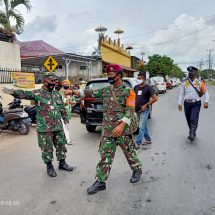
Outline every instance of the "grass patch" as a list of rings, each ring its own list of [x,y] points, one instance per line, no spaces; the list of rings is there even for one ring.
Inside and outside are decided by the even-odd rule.
[[[215,86],[215,80],[207,80],[206,83],[207,84],[211,86]]]

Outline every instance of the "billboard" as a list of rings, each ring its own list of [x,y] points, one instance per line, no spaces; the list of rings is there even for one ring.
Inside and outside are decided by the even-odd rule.
[[[12,72],[12,79],[15,86],[22,88],[26,88],[28,89],[35,88],[35,77],[34,73],[20,72]]]

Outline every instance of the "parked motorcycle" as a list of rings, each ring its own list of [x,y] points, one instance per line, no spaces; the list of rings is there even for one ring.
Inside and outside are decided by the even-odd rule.
[[[25,113],[26,112],[30,118],[32,123],[35,124],[36,124],[36,116],[37,112],[36,111],[36,107],[33,105],[28,105],[30,106],[26,106],[24,109]],[[13,102],[9,103],[9,108],[10,110],[18,108],[22,108],[23,110],[23,105],[21,105],[21,101],[20,99],[14,98]]]
[[[0,125],[0,131],[4,130],[8,130],[20,133],[22,135],[26,135],[29,133],[31,122],[31,120],[28,115],[23,109],[19,108],[3,111],[2,103],[0,101],[0,118],[1,116]],[[2,99],[1,96],[0,98]]]

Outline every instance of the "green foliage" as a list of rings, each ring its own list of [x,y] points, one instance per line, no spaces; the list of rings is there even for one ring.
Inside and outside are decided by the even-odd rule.
[[[149,71],[151,77],[156,76],[161,76],[165,77],[167,76],[172,77],[176,77],[181,79],[186,76],[182,70],[176,65],[174,64],[174,60],[167,56],[166,55],[162,56],[158,54],[156,54],[152,56],[149,56],[149,60],[147,64],[147,65],[144,66],[143,71]],[[140,67],[139,69],[141,69]]]
[[[7,31],[11,33],[20,34],[23,32],[25,21],[22,15],[16,8],[21,5],[25,6],[29,12],[31,8],[30,0],[0,0],[0,9],[1,7],[0,14],[0,26],[4,28]],[[15,21],[15,25],[11,24]]]
[[[149,61],[147,65],[147,69],[150,73],[153,76],[157,76],[159,75],[165,77],[166,75],[170,75],[173,68],[173,60],[170,58],[164,55],[165,56],[161,56],[157,54],[156,55],[150,56],[149,57]]]
[[[204,69],[206,70],[199,71],[198,76],[202,77],[204,79],[208,79],[209,77],[209,73],[208,69]],[[215,79],[215,70],[212,70],[212,78]]]
[[[181,79],[185,78],[186,76],[186,74],[182,71],[180,67],[177,66],[179,65],[173,65],[173,68],[170,75],[171,77],[175,77]]]
[[[207,84],[211,86],[215,86],[215,81],[213,80],[209,81],[211,80],[207,80],[206,83]]]

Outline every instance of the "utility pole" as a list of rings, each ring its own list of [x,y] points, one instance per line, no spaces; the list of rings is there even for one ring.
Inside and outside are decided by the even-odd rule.
[[[202,72],[202,67],[204,64],[203,59],[202,58],[201,61],[199,63],[199,77],[202,77],[201,70]]]
[[[209,74],[208,77],[210,81],[212,78],[212,67],[211,56],[211,52],[214,50],[210,49],[206,51],[210,52],[209,53],[209,65],[208,72]]]

